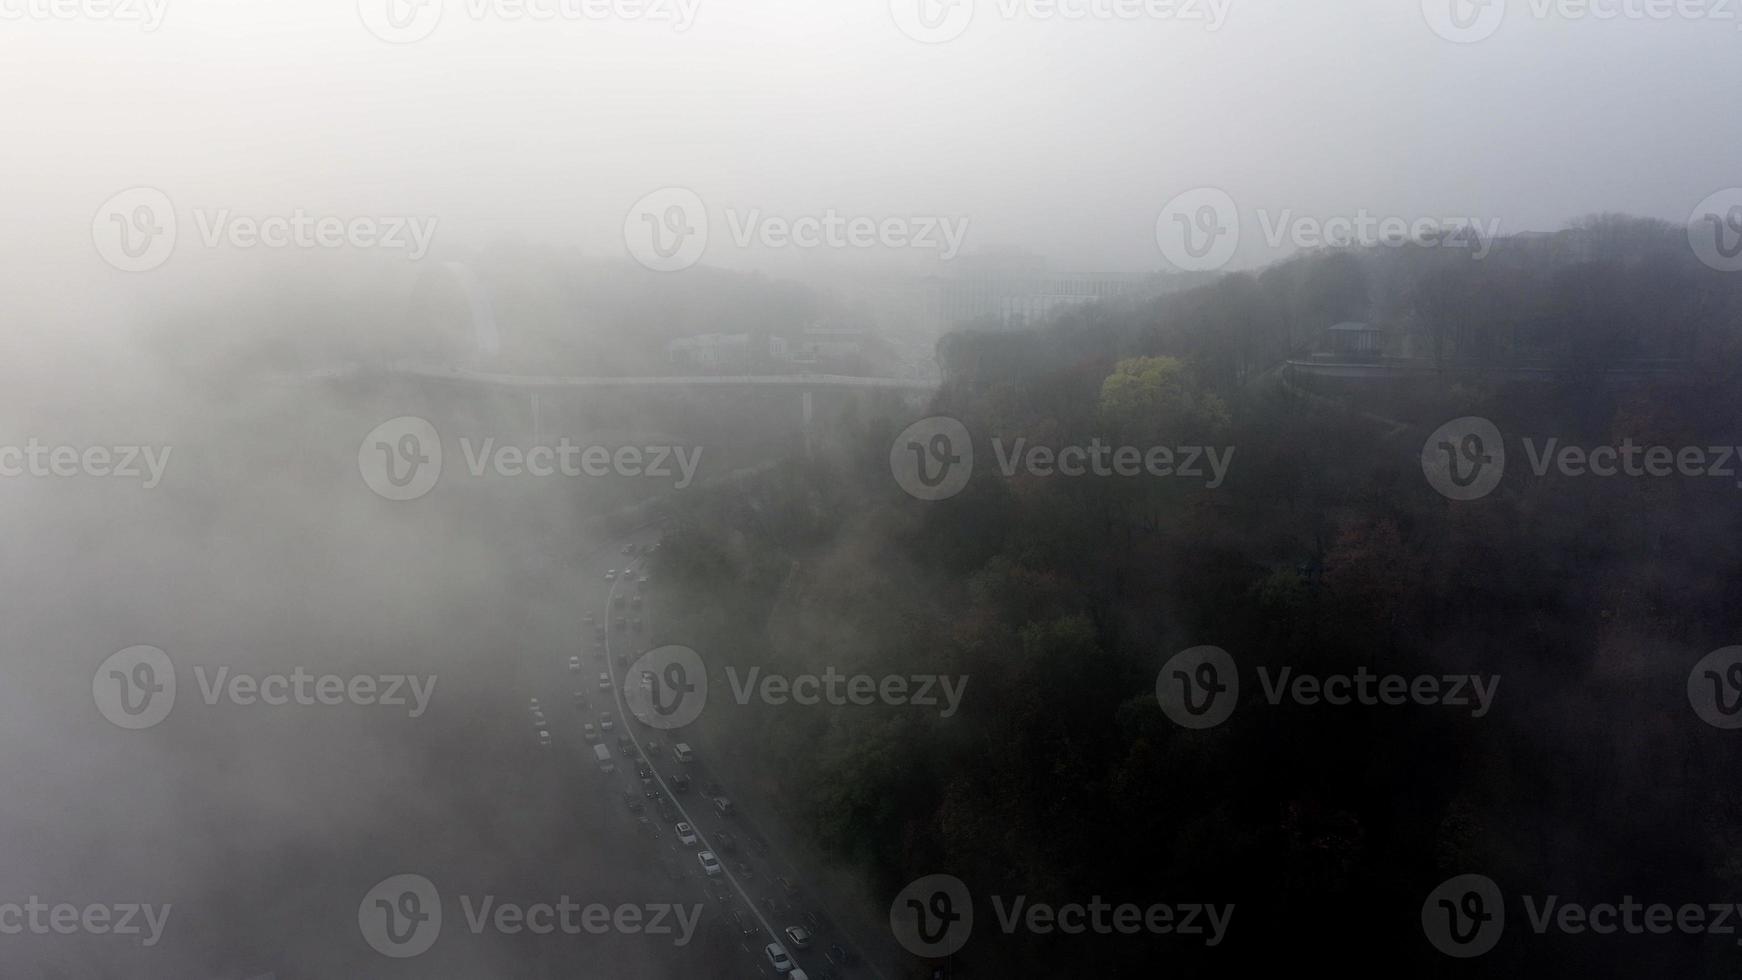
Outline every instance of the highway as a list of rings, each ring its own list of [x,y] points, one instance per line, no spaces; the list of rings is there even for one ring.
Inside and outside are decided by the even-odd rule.
[[[535,669],[534,677],[547,678],[533,694],[545,707],[556,739],[552,750],[579,754],[578,778],[597,782],[599,794],[619,816],[610,825],[625,837],[620,843],[625,850],[641,845],[653,853],[651,873],[675,867],[682,877],[677,887],[696,894],[683,899],[707,904],[698,940],[724,955],[725,961],[710,960],[710,977],[777,977],[763,951],[768,942],[779,941],[810,979],[857,977],[882,980],[883,975],[834,924],[800,871],[784,864],[740,809],[727,817],[717,812],[708,791],[736,800],[731,787],[717,785],[702,751],[688,764],[675,762],[671,746],[686,741],[683,728],[663,731],[636,721],[625,696],[630,666],[648,645],[650,617],[656,610],[657,583],[639,584],[644,560],[620,553],[625,544],[635,544],[640,553],[659,539],[657,528],[623,534],[585,558],[579,571],[584,595],[574,610],[574,626],[581,639],[571,648],[542,654],[555,659],[558,670]],[[589,745],[554,730],[600,724],[606,709],[615,712],[615,730],[598,733],[597,744],[608,746],[617,771],[601,773]],[[666,821],[635,770],[639,762],[649,767],[649,781],[676,813]],[[711,849],[721,862],[722,876],[709,880],[702,872],[696,853]],[[796,949],[784,934],[788,926],[802,926],[813,934],[808,950]],[[689,823],[700,840],[692,847],[678,843],[675,827],[677,821]],[[732,910],[741,908],[754,925],[751,935],[741,934],[732,922]],[[592,625],[583,620],[588,612],[604,630],[604,651],[595,649]],[[643,618],[642,629],[614,627],[615,616]],[[630,812],[626,793],[644,802],[640,814]],[[681,774],[691,782],[687,791],[675,791],[673,779]],[[838,944],[848,963],[834,963],[829,950]],[[634,749],[629,758],[619,747],[619,736],[626,736]],[[598,684],[601,672],[609,679],[609,702]],[[556,686],[559,674],[568,678],[568,691]],[[570,656],[580,657],[579,672],[567,664]],[[641,595],[642,607],[632,607],[635,595]],[[622,609],[612,610],[616,599],[623,598]],[[619,572],[608,582],[607,569]]]

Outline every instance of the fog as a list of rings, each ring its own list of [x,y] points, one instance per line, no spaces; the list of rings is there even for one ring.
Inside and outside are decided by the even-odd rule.
[[[1603,447],[1734,448],[1742,231],[1736,74],[1742,11],[1631,0],[1029,0],[0,0],[0,512],[5,654],[0,660],[0,975],[27,977],[733,977],[1198,976],[1339,958],[1429,976],[1472,954],[1494,975],[1725,975],[1726,939],[1532,933],[1518,895],[1688,904],[1737,898],[1729,696],[1742,697],[1734,484],[1714,465],[1596,479]],[[1245,671],[1473,677],[1481,714],[1376,700],[1334,710]],[[1007,912],[1011,896],[1052,909],[1106,902],[1213,910],[1214,942],[1174,925],[1063,936]],[[1506,938],[1471,952],[1430,922],[1442,897],[1507,902]],[[168,906],[149,937],[30,918],[35,904]],[[1205,723],[1168,685],[1240,670],[1239,711]],[[524,930],[522,906],[604,904],[600,928]],[[645,706],[635,680],[708,694],[681,725]],[[671,906],[682,935],[627,925],[609,911]],[[163,678],[172,663],[174,701],[130,699]]]

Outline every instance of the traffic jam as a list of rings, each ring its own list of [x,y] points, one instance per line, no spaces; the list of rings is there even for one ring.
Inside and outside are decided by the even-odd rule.
[[[568,706],[581,730],[596,776],[611,798],[621,800],[622,828],[646,854],[649,867],[676,887],[704,892],[703,938],[715,948],[743,958],[742,975],[806,980],[876,974],[874,970],[859,970],[860,959],[801,883],[795,870],[783,864],[708,769],[705,753],[690,744],[682,730],[667,732],[641,724],[626,708],[623,685],[630,665],[648,646],[647,614],[653,598],[645,559],[659,548],[631,543],[621,547],[622,567],[604,571],[604,604],[583,614],[585,653],[566,656],[566,670],[573,683]],[[532,696],[528,705],[537,746],[553,751],[552,722],[558,708]]]

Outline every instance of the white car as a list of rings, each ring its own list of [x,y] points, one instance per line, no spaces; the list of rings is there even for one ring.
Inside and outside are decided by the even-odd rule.
[[[801,926],[789,926],[784,931],[788,941],[797,949],[802,951],[809,948],[811,944],[811,934],[807,929]]]
[[[686,822],[681,822],[676,825],[676,835],[679,843],[685,846],[694,846],[697,842],[697,836],[692,826]]]
[[[577,656],[571,656],[568,660],[568,667],[570,671],[577,672],[581,671],[581,659]]]
[[[608,673],[600,673],[598,684],[599,689],[607,691],[611,689],[611,681]]]
[[[529,698],[529,706],[531,711],[536,712],[540,710],[540,701],[535,697]]]
[[[612,712],[601,712],[600,730],[604,732],[611,732],[614,728],[614,718]]]
[[[547,730],[540,730],[537,734],[539,744],[543,747],[547,747],[551,746],[552,742],[551,736]]]
[[[686,743],[680,742],[673,745],[673,757],[677,762],[684,763],[691,763],[694,759],[693,749]]]
[[[532,719],[536,727],[543,729],[547,724],[545,716],[541,709],[534,709],[532,712]]]
[[[710,877],[720,877],[723,873],[722,866],[713,852],[709,850],[701,850],[697,856],[700,864],[705,874]]]
[[[778,943],[770,943],[765,948],[765,955],[776,972],[783,975],[789,973],[793,968],[793,962],[784,947]]]
[[[584,736],[586,741],[590,743],[598,741],[599,736],[592,723],[586,723],[584,726]]]

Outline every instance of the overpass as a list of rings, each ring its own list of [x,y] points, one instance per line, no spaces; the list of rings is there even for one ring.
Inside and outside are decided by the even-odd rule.
[[[318,370],[304,376],[307,383],[398,381],[418,385],[437,385],[526,398],[533,435],[544,434],[549,410],[565,393],[658,391],[700,393],[712,391],[781,391],[797,395],[799,419],[807,453],[813,432],[814,396],[817,392],[843,393],[877,391],[893,392],[915,408],[923,408],[939,384],[929,380],[820,374],[742,375],[575,376],[506,374],[456,366],[401,362],[353,364]]]

